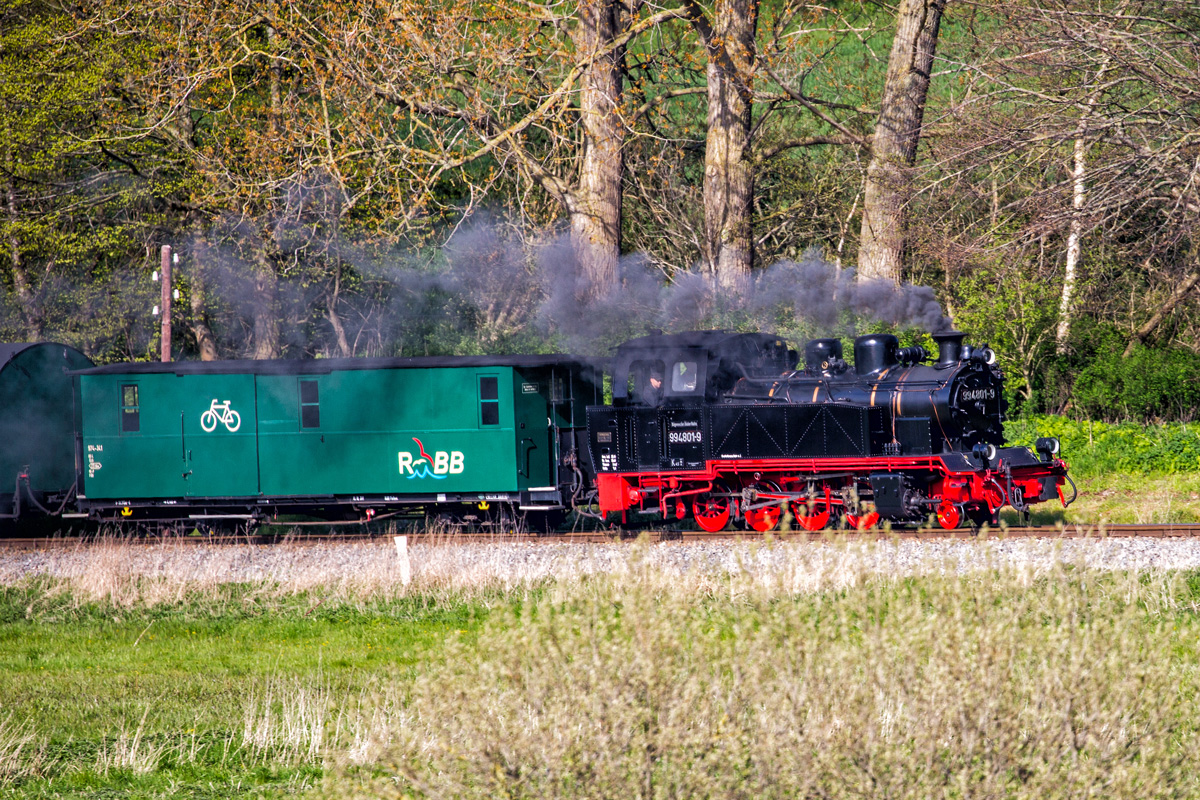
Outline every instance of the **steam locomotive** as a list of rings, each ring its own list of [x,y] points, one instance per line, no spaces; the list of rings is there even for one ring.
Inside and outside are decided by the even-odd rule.
[[[961,332],[949,331],[933,335],[939,350],[935,361],[922,347],[901,348],[895,335],[867,335],[855,339],[853,368],[844,359],[840,339],[815,339],[805,344],[803,369],[797,369],[797,353],[771,335],[709,332],[646,336],[619,346],[612,366],[613,404],[588,408],[588,443],[594,468],[599,512],[628,520],[631,513],[658,513],[669,519],[692,516],[701,528],[717,532],[739,517],[754,531],[771,531],[788,515],[801,529],[816,530],[839,524],[866,529],[885,519],[897,524],[921,524],[933,516],[943,528],[998,522],[999,510],[1007,505],[1026,515],[1031,504],[1055,498],[1069,504],[1062,487],[1070,481],[1055,438],[1038,439],[1034,448],[1003,446],[1004,378],[992,349],[967,345]]]
[[[0,519],[206,525],[282,521],[301,515],[329,521],[363,521],[388,515],[443,516],[476,525],[522,513],[542,528],[569,510],[627,524],[687,519],[712,532],[738,521],[759,532],[790,523],[805,529],[923,524],[932,518],[945,528],[996,521],[1004,505],[1023,513],[1034,503],[1064,496],[1070,480],[1054,439],[1039,439],[1033,448],[1003,446],[1003,377],[988,347],[971,348],[959,332],[938,333],[936,360],[919,347],[902,349],[890,334],[858,337],[851,368],[837,339],[813,339],[804,347],[804,366],[786,342],[768,334],[705,331],[645,336],[623,344],[604,362],[570,355],[93,364],[77,350],[54,344],[0,346]]]

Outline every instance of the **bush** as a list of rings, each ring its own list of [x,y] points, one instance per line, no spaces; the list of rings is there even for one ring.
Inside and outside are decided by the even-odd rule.
[[[1074,420],[1060,416],[1031,416],[1006,422],[1005,432],[1008,443],[1031,445],[1037,437],[1054,436],[1060,440],[1062,457],[1072,466],[1072,474],[1081,477],[1092,477],[1109,473],[1169,473],[1200,472],[1200,423],[1170,423],[1147,425],[1130,422],[1115,424]]]
[[[1136,346],[1128,358],[1123,356],[1123,345],[1116,341],[1115,346],[1101,351],[1077,373],[1071,393],[1073,406],[1083,416],[1094,419],[1193,420],[1200,408],[1200,357],[1189,351]]]

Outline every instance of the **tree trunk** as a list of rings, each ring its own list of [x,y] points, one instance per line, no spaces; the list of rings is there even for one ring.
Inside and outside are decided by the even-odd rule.
[[[335,335],[340,357],[347,358],[353,354],[346,335],[344,326],[337,311],[337,306],[340,295],[340,289],[341,265],[335,268],[334,281],[327,297],[326,314]]]
[[[733,287],[749,276],[753,258],[752,227],[753,171],[751,161],[752,91],[749,72],[754,60],[758,10],[758,0],[717,0],[712,35],[706,43],[708,51],[707,76],[708,107],[704,186],[705,236],[705,257],[709,271],[715,273],[719,286]]]
[[[1060,356],[1067,351],[1078,265],[1081,249],[1082,222],[1080,216],[1086,197],[1086,147],[1084,139],[1082,135],[1075,139],[1072,175],[1072,210],[1069,226],[1064,276],[1056,335],[1056,351]]]
[[[271,359],[280,357],[280,335],[277,302],[278,290],[278,278],[268,252],[271,240],[270,233],[266,232],[261,248],[256,254],[253,307],[253,359]],[[272,134],[278,133],[281,108],[280,89],[280,70],[278,64],[273,60],[268,63],[269,77],[269,117]],[[273,27],[267,26],[268,48],[273,55],[276,48],[276,32]],[[278,222],[278,209],[273,199],[269,201],[269,218]]]
[[[217,361],[218,355],[215,337],[207,321],[207,295],[204,277],[205,263],[209,255],[208,248],[198,233],[193,237],[197,244],[193,254],[193,263],[189,278],[189,326],[196,341],[201,361]]]
[[[190,326],[193,334],[196,339],[201,361],[218,361],[218,355],[215,338],[210,327],[207,323],[205,293],[203,282],[194,278],[191,283],[189,300],[191,311],[191,317]]]
[[[1083,115],[1079,121],[1074,141],[1072,173],[1072,207],[1069,225],[1065,268],[1058,323],[1056,330],[1056,350],[1059,355],[1066,354],[1069,336],[1079,259],[1081,252],[1082,222],[1081,214],[1086,198],[1086,140],[1089,120],[1100,95],[1103,77],[1108,70],[1110,61],[1106,59],[1097,72],[1094,82],[1097,87],[1088,97]]]
[[[940,23],[946,0],[900,0],[897,29],[889,60],[879,115],[872,141],[872,151],[865,184],[862,228],[858,259],[858,279],[879,278],[899,282],[906,254],[908,204],[911,198],[910,170],[915,160]]]
[[[584,136],[584,150],[577,187],[571,194],[569,211],[572,243],[586,295],[600,296],[618,284],[618,262],[620,253],[624,126],[620,113],[624,73],[625,48],[618,48],[596,59],[583,76],[580,94],[580,115]],[[622,5],[614,0],[581,0],[578,24],[573,34],[578,55],[582,57],[597,52],[612,43],[622,28]]]

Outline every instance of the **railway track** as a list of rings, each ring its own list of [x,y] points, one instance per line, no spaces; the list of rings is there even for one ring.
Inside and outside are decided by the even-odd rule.
[[[519,532],[407,533],[409,544],[449,545],[471,543],[528,543],[533,544],[634,542],[646,539],[652,542],[727,541],[758,541],[811,542],[845,541],[1015,539],[1022,538],[1074,539],[1083,538],[1200,538],[1200,524],[1101,524],[1092,526],[1071,525],[1052,527],[999,527],[976,530],[968,528],[945,530],[938,528],[875,530],[858,532],[836,531],[813,532],[775,531],[766,534],[749,531],[725,531],[717,532],[646,529],[537,535]],[[254,545],[259,546],[311,546],[329,543],[356,543],[391,542],[394,534],[341,532],[279,535],[254,534],[244,535],[129,535],[51,536],[35,538],[0,538],[0,550],[28,550],[78,548],[101,544],[208,546]]]

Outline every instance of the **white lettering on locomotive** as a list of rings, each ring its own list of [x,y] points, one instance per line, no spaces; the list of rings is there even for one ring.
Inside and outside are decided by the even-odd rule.
[[[687,430],[685,431],[670,431],[668,434],[668,442],[674,444],[700,443],[702,440],[701,432],[697,430]]]
[[[962,401],[985,400],[990,400],[995,398],[995,389],[991,387],[976,389],[964,390],[961,395]]]

